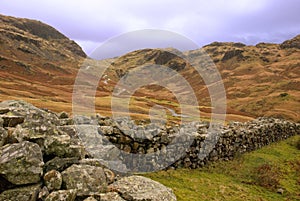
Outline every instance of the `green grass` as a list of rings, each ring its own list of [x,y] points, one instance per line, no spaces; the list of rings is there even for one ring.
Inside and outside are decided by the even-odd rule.
[[[192,170],[188,169],[183,169],[163,171],[144,175],[165,185],[173,189],[179,201],[224,200],[240,200],[247,201],[268,200],[272,201],[281,200],[300,200],[300,150],[296,148],[297,141],[300,141],[300,136],[294,136],[284,141],[270,145],[259,150],[239,156],[232,161],[226,162],[220,162],[214,163],[204,168]],[[279,188],[284,190],[283,195],[276,193]]]

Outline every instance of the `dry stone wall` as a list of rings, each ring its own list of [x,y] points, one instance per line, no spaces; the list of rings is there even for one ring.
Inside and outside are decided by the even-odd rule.
[[[66,113],[56,114],[50,111],[37,108],[23,101],[5,101],[0,104],[0,201],[81,201],[86,200],[106,201],[110,200],[135,201],[143,200],[156,201],[176,201],[176,197],[171,189],[166,187],[159,183],[147,178],[139,176],[118,175],[101,163],[97,159],[93,159],[87,151],[74,131],[73,120]],[[85,118],[85,123],[89,122],[91,118]],[[86,129],[90,126],[83,125]]]
[[[192,122],[183,126],[175,125],[170,125],[148,124],[142,121],[138,124],[127,119],[121,119],[115,120],[97,115],[93,117],[77,116],[71,119],[65,111],[59,114],[43,109],[39,109],[23,101],[5,101],[0,104],[0,200],[45,200],[49,201],[56,200],[125,200],[174,201],[176,197],[171,189],[144,177],[125,174],[120,174],[129,171],[146,171],[170,168],[178,168],[182,167],[193,168],[201,167],[213,161],[230,160],[240,153],[251,151],[300,133],[300,125],[295,123],[279,119],[267,118],[259,118],[253,121],[245,123],[233,123],[220,129],[212,136],[208,122]],[[111,163],[115,165],[120,172],[111,167]],[[137,155],[148,157],[131,157]],[[88,139],[86,144],[83,139]]]
[[[108,118],[103,118],[99,120],[100,130],[110,141],[123,150],[130,151],[133,153],[148,153],[159,152],[164,149],[173,139],[178,138],[178,135],[185,135],[185,138],[193,137],[194,139],[190,147],[186,150],[186,154],[170,166],[174,168],[184,167],[189,168],[196,168],[201,167],[211,162],[232,160],[237,155],[258,149],[271,143],[280,141],[292,136],[300,134],[300,124],[281,119],[267,118],[259,118],[249,122],[243,123],[235,122],[223,127],[214,135],[208,135],[209,131],[209,123],[201,122],[194,123],[192,126],[197,128],[195,132],[189,130],[189,127],[169,126],[152,129],[146,129],[143,134],[143,140],[134,138],[135,132],[131,134],[122,131],[126,130],[126,128],[122,128],[122,124],[116,125]],[[128,127],[131,123],[133,130],[138,130],[138,125],[135,129],[132,122],[125,124],[123,119],[123,126]],[[205,147],[213,146],[206,155],[201,156],[201,152],[205,153]],[[166,156],[165,160],[169,160],[171,162],[175,156]],[[182,143],[187,139],[178,139],[183,141],[177,145],[182,147]],[[176,154],[178,147],[174,147],[173,153]],[[141,170],[145,169],[145,164],[141,164]],[[149,164],[157,167],[158,169],[160,164]],[[134,164],[138,168],[138,164]]]

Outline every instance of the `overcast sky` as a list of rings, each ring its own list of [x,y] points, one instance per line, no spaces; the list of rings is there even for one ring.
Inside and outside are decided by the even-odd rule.
[[[183,35],[194,41],[200,46],[205,45],[214,41],[235,41],[253,45],[259,42],[270,42],[279,43],[300,33],[300,0],[189,0],[87,0],[1,0],[0,7],[0,13],[6,15],[36,19],[46,23],[54,27],[68,37],[79,43],[88,55],[102,43],[111,38],[127,32],[143,29],[163,29]]]

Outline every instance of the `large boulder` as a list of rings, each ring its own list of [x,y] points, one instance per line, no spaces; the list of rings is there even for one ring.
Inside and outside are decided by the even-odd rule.
[[[44,166],[42,154],[40,147],[37,144],[25,141],[24,142],[6,145],[0,148],[0,174],[6,179],[10,182],[16,185],[21,185],[28,184],[37,183],[41,180],[41,176],[43,172],[43,164]]]
[[[77,189],[77,195],[80,196],[88,196],[101,193],[106,191],[107,185],[107,180],[105,172],[103,168],[101,167],[97,167],[89,165],[82,164],[80,165],[75,165],[76,164],[73,165],[62,172],[63,182],[63,187],[67,189]]]
[[[128,176],[130,177],[126,177],[122,178],[109,186],[109,189],[118,192],[121,196],[123,198],[126,200],[135,201],[141,201],[145,200],[150,201],[175,201],[177,200],[175,195],[172,190],[159,183],[148,178],[147,178],[140,176]]]
[[[0,103],[0,108],[6,108],[6,112],[8,110],[10,111],[4,115],[7,117],[12,116],[18,117],[20,118],[19,123],[23,122],[20,120],[24,120],[23,126],[26,127],[30,127],[35,129],[40,129],[41,131],[46,130],[42,127],[53,124],[57,125],[59,124],[59,120],[56,114],[51,112],[40,109],[27,102],[15,100],[11,100],[7,101],[4,101]],[[38,125],[41,127],[36,127],[36,125]]]

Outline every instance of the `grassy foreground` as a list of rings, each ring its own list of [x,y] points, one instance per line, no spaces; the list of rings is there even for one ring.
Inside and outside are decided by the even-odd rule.
[[[253,152],[237,156],[235,160],[227,162],[218,162],[201,169],[192,170],[188,169],[183,169],[163,171],[144,175],[165,185],[173,189],[179,201],[225,200],[261,201],[266,200],[300,200],[300,150],[296,148],[300,140],[300,136],[295,136],[282,142],[276,143]],[[277,191],[283,191],[282,194]]]

